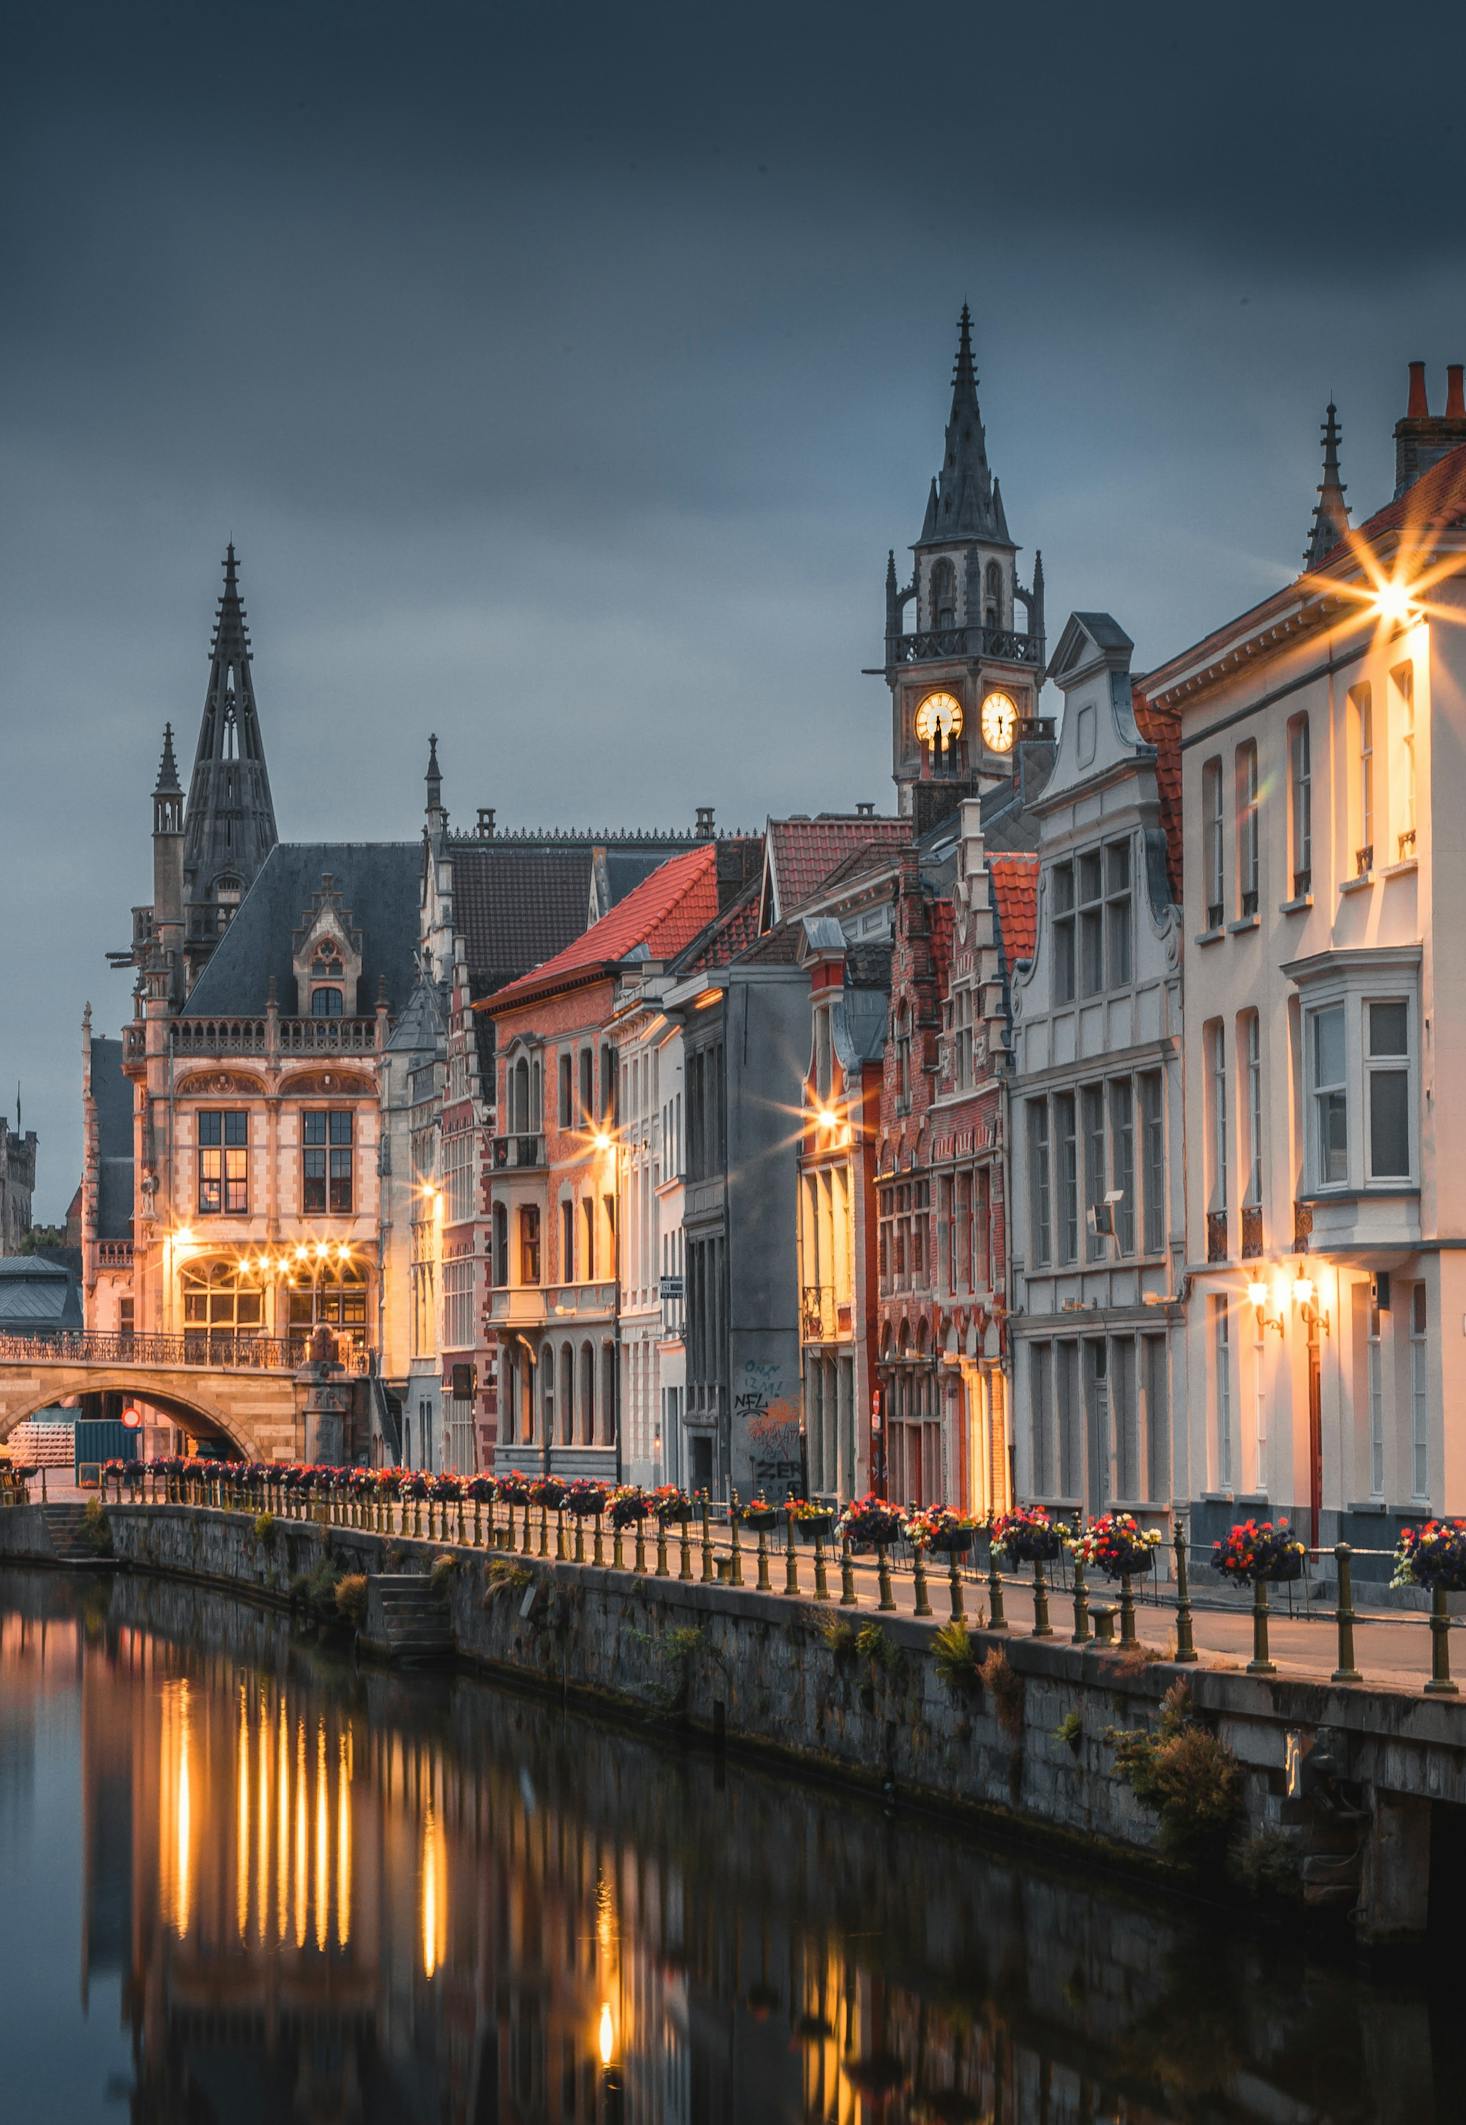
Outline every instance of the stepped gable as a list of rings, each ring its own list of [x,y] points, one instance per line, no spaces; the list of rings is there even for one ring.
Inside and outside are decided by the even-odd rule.
[[[705,841],[663,862],[614,909],[554,956],[497,992],[482,1009],[522,1003],[544,992],[601,975],[628,959],[671,960],[709,926],[718,913],[717,843]]]
[[[1166,836],[1168,877],[1175,905],[1182,905],[1183,863],[1182,823],[1182,775],[1180,717],[1178,709],[1149,704],[1143,692],[1143,679],[1133,685],[1132,703],[1135,720],[1142,737],[1157,750],[1156,770],[1161,819]]]
[[[307,912],[317,901],[327,874],[361,941],[362,956],[357,1015],[369,1015],[380,993],[394,1018],[404,1009],[417,980],[422,854],[416,843],[278,843],[270,852],[181,1009],[181,1018],[262,1016],[272,991],[284,1016],[296,1015],[293,939]]]
[[[1032,960],[1036,949],[1039,864],[1036,854],[1008,853],[988,857],[992,903],[997,919],[1005,969],[1010,970],[1018,963]]]

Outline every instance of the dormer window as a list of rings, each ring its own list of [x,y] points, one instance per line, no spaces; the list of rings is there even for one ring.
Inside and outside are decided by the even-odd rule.
[[[344,1015],[344,988],[345,970],[340,948],[334,939],[328,937],[317,943],[311,965],[310,1015],[314,1018],[338,1018]]]
[[[311,989],[310,1006],[311,1016],[317,1019],[340,1018],[344,1013],[344,992],[341,987],[317,985]]]

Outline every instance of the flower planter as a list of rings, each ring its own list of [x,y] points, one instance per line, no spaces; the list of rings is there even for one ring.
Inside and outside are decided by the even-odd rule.
[[[740,1515],[741,1523],[754,1532],[771,1530],[779,1525],[784,1516],[777,1508],[744,1508]]]
[[[970,1555],[974,1544],[976,1529],[965,1531],[958,1530],[936,1533],[928,1545],[931,1553],[951,1557],[965,1557]]]
[[[820,1540],[830,1540],[834,1529],[834,1512],[796,1517],[795,1528],[800,1540],[810,1543]]]

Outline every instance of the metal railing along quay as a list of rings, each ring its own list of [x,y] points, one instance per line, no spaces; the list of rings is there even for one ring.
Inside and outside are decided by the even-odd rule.
[[[1013,1572],[976,1556],[977,1539],[938,1558],[902,1540],[863,1550],[834,1536],[835,1513],[799,1517],[791,1507],[766,1508],[751,1522],[740,1499],[674,1498],[658,1512],[655,1493],[617,1494],[595,1483],[581,1494],[581,1508],[599,1490],[600,1509],[576,1511],[570,1485],[521,1479],[437,1477],[398,1470],[172,1462],[109,1464],[103,1480],[106,1495],[164,1509],[182,1505],[275,1516],[406,1540],[414,1539],[690,1582],[750,1587],[759,1592],[936,1620],[938,1604],[949,1622],[1130,1655],[1194,1664],[1203,1658],[1225,1660],[1227,1649],[1196,1647],[1196,1616],[1229,1614],[1251,1623],[1247,1674],[1265,1677],[1281,1672],[1271,1650],[1271,1626],[1278,1621],[1265,1579],[1254,1582],[1250,1608],[1195,1600],[1192,1589],[1193,1548],[1181,1523],[1170,1542],[1175,1578],[1161,1585],[1121,1575],[1113,1599],[1097,1598],[1078,1559]],[[1379,1679],[1446,1697],[1459,1694],[1449,1661],[1452,1619],[1443,1587],[1432,1587],[1429,1614],[1360,1612],[1353,1603],[1353,1561],[1392,1555],[1342,1544],[1306,1555],[1333,1564],[1337,1594],[1330,1607],[1307,1604],[1281,1619],[1333,1633],[1328,1679],[1339,1686],[1366,1683],[1356,1658],[1356,1633],[1380,1626],[1429,1630],[1428,1675],[1419,1683],[1423,1662],[1379,1671]],[[1171,1616],[1170,1647],[1163,1653],[1141,1641],[1138,1612],[1142,1607]],[[28,1487],[13,1477],[5,1484],[4,1503],[24,1502]]]

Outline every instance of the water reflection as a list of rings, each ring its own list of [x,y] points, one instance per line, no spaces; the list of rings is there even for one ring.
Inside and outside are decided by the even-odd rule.
[[[68,2041],[102,2054],[87,1987],[114,1968],[132,2060],[133,2120],[453,2121],[453,2125],[777,2125],[1158,2124],[1162,2120],[1404,2121],[1424,2125],[1459,2113],[1437,2096],[1461,2070],[1457,2042],[1421,1997],[1383,1992],[1193,1918],[983,1853],[939,1830],[688,1756],[481,1686],[357,1673],[239,1605],[142,1580],[80,1590],[55,1577],[0,1575],[0,1824],[29,1806],[27,1779],[59,1774],[59,1751],[81,1748],[82,1993]],[[78,1703],[79,1730],[39,1715],[58,1696]],[[23,1939],[28,1914],[11,1904],[5,1932]],[[111,2116],[98,2066],[95,2110],[66,2117]],[[47,1974],[69,1999],[75,1970]],[[51,2116],[33,2090],[26,2118]]]

